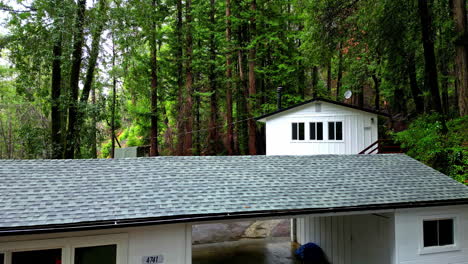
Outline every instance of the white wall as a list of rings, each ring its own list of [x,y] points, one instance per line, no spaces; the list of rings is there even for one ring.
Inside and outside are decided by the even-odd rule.
[[[324,217],[317,217],[309,216],[298,219],[298,242],[302,244],[313,242],[319,245],[327,255],[331,263],[336,264],[391,264],[393,252],[393,214],[380,214],[378,215],[366,214],[364,215],[330,216]]]
[[[396,241],[396,259],[395,263],[400,264],[468,264],[468,206],[450,206],[448,207],[428,208],[405,210],[399,210],[395,213],[396,233],[395,231]],[[456,217],[455,226],[455,238],[457,245],[457,249],[451,251],[435,253],[425,254],[422,249],[422,219],[427,218],[434,218],[445,217]]]
[[[52,248],[62,248],[62,264],[73,264],[73,259],[71,256],[72,249],[77,245],[84,246],[89,245],[110,244],[114,243],[118,245],[118,264],[138,264],[142,263],[142,257],[147,256],[160,255],[164,255],[164,264],[191,264],[191,225],[181,224],[174,224],[172,225],[163,225],[144,227],[100,230],[36,235],[28,235],[4,237],[0,237],[0,253],[6,253],[7,255],[14,251],[43,249]]]
[[[313,102],[265,119],[266,120],[266,155],[303,155],[326,154],[357,154],[378,139],[377,126],[377,115],[353,109],[324,102]],[[328,121],[343,121],[343,141],[328,141]],[[324,130],[324,141],[313,141],[307,140],[309,137],[309,122],[323,122]],[[291,122],[305,122],[305,141],[293,141],[291,138]],[[316,103],[321,104],[321,111],[316,113]],[[370,121],[373,117],[374,122]]]

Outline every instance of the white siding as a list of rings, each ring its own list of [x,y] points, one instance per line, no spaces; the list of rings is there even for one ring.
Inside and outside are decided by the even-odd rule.
[[[163,255],[165,264],[191,264],[191,225],[179,224],[172,225],[164,225],[134,228],[112,229],[92,231],[71,232],[39,235],[30,235],[6,237],[0,237],[0,253],[14,251],[53,248],[64,248],[63,252],[68,252],[61,262],[64,264],[73,264],[70,255],[70,250],[78,240],[81,245],[95,245],[100,243],[109,244],[114,243],[114,236],[117,235],[125,239],[120,239],[126,248],[125,252],[118,258],[118,263],[123,264],[138,263],[142,263],[142,256]]]
[[[327,154],[357,154],[378,139],[377,130],[377,115],[345,107],[323,102],[314,102],[276,115],[266,119],[266,155],[304,155]],[[328,141],[328,121],[343,121],[343,141]],[[308,140],[309,136],[309,122],[323,122],[324,141],[314,141]],[[305,122],[305,141],[293,141],[291,135],[291,122]],[[316,103],[321,104],[321,112],[316,112]]]
[[[365,215],[331,216],[325,217],[317,217],[309,216],[301,218],[298,224],[298,235],[301,239],[297,241],[301,244],[313,242],[319,245],[327,255],[331,263],[336,264],[392,264],[394,228],[393,214],[387,214],[377,215],[367,214]]]
[[[450,207],[431,208],[404,210],[398,210],[395,214],[396,236],[396,264],[468,264],[468,206],[452,206]],[[422,219],[428,218],[451,216],[456,217],[455,228],[455,237],[458,249],[451,251],[436,253],[424,254],[421,252],[422,244]]]

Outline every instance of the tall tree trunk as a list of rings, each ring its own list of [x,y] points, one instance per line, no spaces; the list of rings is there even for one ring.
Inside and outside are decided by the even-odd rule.
[[[336,100],[338,101],[340,97],[340,96],[342,81],[343,63],[342,44],[340,41],[338,52],[339,52],[338,65],[337,81],[336,92]]]
[[[114,73],[112,77],[113,81],[112,82],[112,97],[111,118],[111,158],[115,158],[115,154],[116,128],[115,124],[116,106],[116,87],[117,83],[115,73]],[[116,56],[115,47],[114,36],[112,32],[112,68],[115,68],[115,60]]]
[[[62,116],[62,109],[60,97],[61,97],[61,88],[62,76],[61,72],[62,42],[62,33],[56,33],[58,34],[57,38],[54,43],[53,50],[52,74],[51,97],[51,128],[52,150],[52,159],[58,159],[63,158],[62,139],[62,132],[61,134],[62,126],[61,122]],[[56,29],[60,31],[60,28]]]
[[[434,42],[433,40],[434,36],[432,30],[432,19],[429,4],[432,4],[432,0],[418,0],[418,6],[421,23],[422,33],[422,39],[424,51],[425,65],[425,82],[426,88],[431,94],[431,102],[434,109],[437,113],[443,114],[440,96],[439,92],[437,72],[437,67],[434,49]]]
[[[177,107],[178,109],[179,117],[177,121],[177,134],[176,138],[177,142],[177,155],[184,155],[185,139],[184,128],[185,130],[185,122],[186,116],[184,116],[186,113],[185,106],[183,98],[184,81],[183,72],[183,20],[182,15],[183,11],[182,2],[181,0],[177,0],[176,4],[177,8],[176,31],[175,29],[177,42],[176,45],[176,55],[177,71],[178,103]]]
[[[65,153],[65,158],[69,159],[73,159],[75,155],[75,150],[78,143],[77,137],[78,138],[76,126],[78,111],[78,106],[79,84],[84,38],[84,18],[86,7],[86,0],[78,0],[76,19],[74,27],[75,29],[72,58],[72,64],[70,74],[70,83],[69,87],[70,91],[69,100],[70,100],[68,116],[68,122],[67,137]]]
[[[226,56],[226,111],[227,133],[227,151],[228,155],[233,155],[234,151],[234,136],[233,113],[232,85],[232,54],[231,31],[231,4],[230,0],[226,0],[226,38],[228,49]]]
[[[313,66],[312,69],[312,95],[314,98],[318,96],[318,66]]]
[[[455,27],[456,31],[459,35],[459,39],[455,44],[455,64],[457,76],[457,87],[458,107],[460,116],[464,116],[468,114],[468,34],[467,19],[466,0],[451,0],[450,2],[453,16],[455,23]]]
[[[151,90],[150,94],[151,98],[151,118],[150,147],[150,156],[158,156],[158,118],[157,103],[158,99],[157,90],[158,81],[157,76],[157,55],[156,24],[155,19],[156,0],[153,0],[152,3],[153,13],[152,20],[152,26],[150,36],[150,42],[151,63],[150,61],[151,69]]]
[[[216,78],[216,74],[215,70],[216,66],[216,55],[215,30],[215,15],[216,11],[215,6],[215,0],[210,0],[210,20],[211,28],[209,45],[210,55],[209,80],[210,102],[210,117],[209,121],[208,142],[208,155],[215,155],[218,151],[217,144],[218,146],[218,131],[217,126],[218,118],[217,99]]]
[[[97,130],[96,128],[97,124],[97,120],[96,113],[92,115],[91,137],[91,157],[93,158],[97,158]],[[95,109],[96,109],[97,106],[96,101],[96,92],[94,87],[91,91],[91,97],[92,103]]]
[[[372,78],[374,82],[375,94],[375,100],[374,105],[376,110],[380,110],[380,79],[374,74],[373,73]]]
[[[256,155],[256,138],[257,134],[256,129],[256,122],[253,118],[254,111],[256,106],[256,78],[255,74],[256,54],[256,46],[251,43],[251,47],[249,51],[249,95],[248,106],[249,118],[248,123],[249,145],[249,155]],[[251,13],[250,22],[250,36],[251,42],[255,42],[256,32],[256,0],[252,0],[250,8]]]
[[[448,88],[448,80],[449,76],[448,69],[448,62],[446,58],[441,58],[440,62],[441,82],[441,96],[443,113],[448,116],[450,107],[449,108]]]
[[[85,121],[85,107],[87,104],[92,87],[95,75],[95,71],[100,50],[100,45],[101,35],[104,28],[107,9],[107,0],[100,0],[98,13],[100,20],[97,22],[98,24],[94,31],[93,29],[92,35],[91,52],[90,50],[89,60],[82,92],[79,101],[80,105],[77,109],[77,114],[75,126],[75,133],[76,137],[80,136],[82,127]],[[80,148],[75,149],[75,155],[78,159],[80,156]]]
[[[244,56],[242,48],[241,48],[244,42],[243,31],[245,32],[241,26],[238,33],[238,41],[240,46],[238,49],[238,72],[240,84],[238,87],[237,96],[237,125],[237,133],[238,153],[242,154],[244,155],[248,153],[248,132],[246,124],[247,112],[248,112],[246,99],[248,98],[248,89],[247,84],[245,79],[244,64]]]
[[[193,50],[192,25],[192,17],[191,0],[186,0],[186,82],[185,86],[186,90],[186,98],[185,105],[186,109],[184,118],[186,119],[185,128],[185,140],[184,145],[185,151],[185,155],[192,155],[192,143],[193,113],[193,84],[192,61]]]
[[[412,95],[416,110],[417,113],[423,113],[424,111],[424,100],[421,89],[420,90],[419,86],[417,82],[416,71],[416,66],[415,61],[414,54],[410,54],[408,57],[408,69],[407,69],[410,86]]]
[[[327,90],[330,97],[332,94],[332,68],[331,57],[330,59],[327,66]]]

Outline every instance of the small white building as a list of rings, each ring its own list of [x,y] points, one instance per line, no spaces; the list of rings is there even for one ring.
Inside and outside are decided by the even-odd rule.
[[[265,123],[266,129],[266,155],[306,155],[329,154],[357,154],[374,144],[374,146],[371,150],[377,147],[378,133],[378,115],[388,116],[385,114],[374,110],[362,108],[321,98],[317,98],[258,117],[257,120]]]
[[[89,160],[0,160],[0,264],[40,264],[148,264],[153,263],[176,264],[191,264],[192,234],[192,224],[236,221],[246,219],[299,218],[297,237],[300,243],[315,242],[323,248],[333,264],[468,264],[468,188],[448,177],[405,155],[400,154],[378,155],[246,156],[184,157],[167,157]]]

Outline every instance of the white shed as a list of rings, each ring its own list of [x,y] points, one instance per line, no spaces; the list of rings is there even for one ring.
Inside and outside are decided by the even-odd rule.
[[[364,150],[378,140],[378,115],[387,115],[374,110],[354,106],[321,98],[317,98],[258,117],[257,120],[266,124],[266,155],[306,155],[329,154],[357,154]]]

